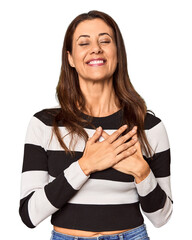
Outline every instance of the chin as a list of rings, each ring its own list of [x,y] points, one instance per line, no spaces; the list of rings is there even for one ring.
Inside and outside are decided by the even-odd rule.
[[[93,81],[104,81],[112,79],[112,76],[110,75],[97,74],[93,75],[95,74],[91,74],[91,78],[88,78],[88,80]]]
[[[103,82],[107,80],[109,78],[100,78],[96,77],[98,78],[93,78],[89,79],[89,81],[96,82]]]

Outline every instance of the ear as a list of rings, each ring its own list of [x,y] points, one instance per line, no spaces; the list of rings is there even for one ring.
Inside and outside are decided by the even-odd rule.
[[[68,51],[67,50],[68,57],[68,61],[71,67],[75,67],[73,60],[73,58],[70,52]]]

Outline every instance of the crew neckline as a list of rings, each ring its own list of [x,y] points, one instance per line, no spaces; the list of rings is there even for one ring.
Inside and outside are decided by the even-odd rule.
[[[91,118],[95,120],[97,120],[102,119],[100,120],[104,119],[102,120],[107,119],[113,117],[115,117],[119,115],[121,112],[122,114],[123,109],[122,108],[113,113],[109,115],[101,117],[92,116],[84,113],[82,111],[81,113],[83,117],[87,118]]]

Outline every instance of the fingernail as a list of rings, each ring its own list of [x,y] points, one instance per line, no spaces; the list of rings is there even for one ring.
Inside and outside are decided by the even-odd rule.
[[[101,131],[101,127],[100,126],[95,130],[97,131]]]
[[[123,128],[127,128],[129,126],[127,125],[123,125]]]

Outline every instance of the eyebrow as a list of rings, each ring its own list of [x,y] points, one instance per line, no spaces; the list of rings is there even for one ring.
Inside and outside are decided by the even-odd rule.
[[[113,37],[108,33],[99,33],[98,36],[108,35],[111,39]],[[90,35],[80,35],[77,39],[76,41],[80,39],[79,38],[83,37],[87,37],[90,38]]]

